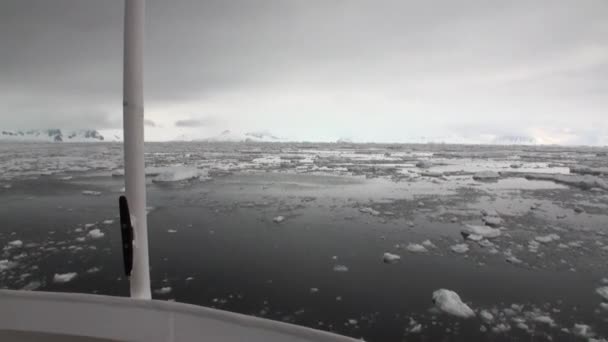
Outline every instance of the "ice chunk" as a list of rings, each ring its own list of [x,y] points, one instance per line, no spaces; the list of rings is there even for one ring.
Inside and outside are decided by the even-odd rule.
[[[431,241],[427,239],[428,240],[426,240],[421,243],[424,247],[431,248],[436,248],[436,245],[431,242]]]
[[[608,301],[608,286],[604,286],[596,289],[596,293],[602,297],[606,300]]]
[[[428,252],[428,250],[424,246],[420,244],[410,243],[406,248],[408,251],[417,253],[421,253]]]
[[[501,235],[501,231],[498,229],[485,226],[471,225],[466,225],[466,229],[463,231],[463,235],[466,234],[472,234],[481,236],[484,238],[490,239],[498,237]]]
[[[505,323],[500,323],[493,327],[492,328],[492,332],[497,333],[504,333],[510,331],[511,329],[510,325]]]
[[[114,220],[110,219],[106,220],[105,221],[104,219],[103,224],[108,225],[109,225],[113,224]]]
[[[199,179],[204,176],[206,177],[206,173],[201,170],[194,168],[177,166],[171,167],[162,168],[156,177],[151,180],[154,182],[160,183],[169,182],[174,182],[192,180]]]
[[[21,290],[28,291],[33,291],[37,289],[41,286],[41,282],[37,281],[32,281],[30,282],[21,288]]]
[[[409,325],[407,329],[408,332],[411,333],[417,333],[421,332],[422,328],[422,325],[412,318],[410,318]]]
[[[380,215],[380,212],[369,207],[363,207],[365,208],[360,208],[359,211],[363,213],[367,213],[376,216]]]
[[[91,274],[99,272],[101,269],[97,267],[91,267],[93,268],[89,268],[86,272],[86,273]]]
[[[89,190],[85,190],[83,191],[82,192],[83,195],[96,196],[100,196],[102,192]]]
[[[595,334],[590,326],[585,324],[574,324],[572,331],[575,335],[586,338],[591,338],[596,335]]]
[[[88,229],[95,226],[95,224],[93,223],[88,223],[83,226],[85,227],[83,228]]]
[[[91,229],[93,230],[89,231],[87,235],[91,238],[94,239],[98,239],[104,237],[105,234],[98,229]]]
[[[23,243],[21,240],[15,240],[10,242],[7,244],[11,247],[17,248],[22,247]]]
[[[0,260],[0,272],[11,269],[12,268],[16,266],[17,264],[16,262],[10,261],[6,259],[2,260]]]
[[[535,240],[542,243],[547,243],[561,239],[560,238],[560,236],[556,234],[552,233],[544,236],[539,236],[535,237]]]
[[[479,315],[481,318],[485,323],[489,323],[493,321],[494,320],[494,316],[490,312],[486,310],[482,310]]]
[[[177,230],[175,229],[168,229],[167,232],[170,233],[177,233]]]
[[[159,289],[154,290],[154,293],[158,294],[163,295],[170,293],[172,290],[172,288],[168,286],[167,287],[163,287]]]
[[[496,180],[500,178],[500,174],[494,171],[479,171],[473,175],[473,179],[475,180],[482,181],[489,181]]]
[[[534,173],[525,174],[526,179],[541,180],[548,180],[563,184],[580,188],[586,190],[593,188],[600,188],[608,191],[608,183],[603,179],[595,176],[589,175],[556,174]]]
[[[319,292],[319,289],[314,287],[312,288],[310,288],[310,293],[315,293]]]
[[[494,215],[490,216],[484,216],[482,219],[487,226],[494,227],[499,227],[503,224],[503,220],[499,216],[495,216]]]
[[[550,316],[546,315],[538,315],[533,317],[533,320],[537,322],[547,324],[551,326],[555,326],[555,322],[554,321]]]
[[[459,295],[455,292],[450,290],[444,289],[441,289],[434,291],[432,297],[436,307],[440,310],[448,314],[459,317],[464,318],[470,318],[475,316],[475,314],[471,308],[467,304],[463,303]]]
[[[383,254],[383,259],[384,263],[394,263],[400,260],[402,258],[398,255],[394,254],[387,252]]]
[[[433,166],[433,165],[430,161],[426,161],[422,160],[423,161],[418,161],[415,165],[416,167],[421,168],[429,168]]]
[[[469,246],[466,244],[457,244],[450,247],[450,248],[453,252],[463,254],[461,253],[465,253],[469,251]]]
[[[70,273],[59,274],[55,273],[54,275],[53,282],[58,283],[65,283],[70,281],[74,279],[77,275],[77,273],[75,272],[68,272]]]
[[[285,219],[285,217],[283,216],[277,216],[273,218],[273,222],[278,223],[280,223],[284,221]]]
[[[349,270],[347,266],[343,265],[335,265],[333,269],[336,272],[347,272]]]

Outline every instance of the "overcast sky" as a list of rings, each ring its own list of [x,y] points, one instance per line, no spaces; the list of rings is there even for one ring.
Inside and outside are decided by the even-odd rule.
[[[500,136],[526,136],[547,143],[608,145],[608,0],[439,1],[335,0],[213,0],[147,0],[145,95],[148,140],[214,136],[226,129],[238,132],[265,131],[287,139],[329,141],[347,137],[356,141],[404,142],[427,137],[455,141],[488,142]],[[120,129],[122,122],[122,50],[123,0],[1,0],[0,5],[0,128],[75,128]]]

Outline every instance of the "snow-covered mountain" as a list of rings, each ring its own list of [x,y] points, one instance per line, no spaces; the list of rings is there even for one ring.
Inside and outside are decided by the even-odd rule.
[[[86,129],[78,130],[46,129],[39,129],[37,130],[2,130],[0,133],[0,140],[5,141],[23,141],[46,142],[94,142],[107,141],[97,130]]]
[[[266,131],[254,132],[240,133],[229,130],[226,130],[218,135],[206,138],[201,139],[197,139],[197,141],[218,142],[279,142],[284,140]]]

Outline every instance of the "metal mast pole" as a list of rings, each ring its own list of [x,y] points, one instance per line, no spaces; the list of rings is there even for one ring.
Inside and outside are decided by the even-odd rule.
[[[144,137],[143,72],[144,35],[145,13],[145,0],[125,0],[124,45],[123,94],[123,120],[125,181],[126,195],[130,209],[134,233],[133,250],[133,268],[130,279],[130,292],[132,298],[151,299],[148,246],[144,153]]]

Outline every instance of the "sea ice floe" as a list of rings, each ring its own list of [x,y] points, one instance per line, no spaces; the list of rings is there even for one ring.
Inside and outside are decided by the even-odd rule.
[[[105,234],[99,229],[95,228],[97,229],[93,229],[88,232],[87,235],[88,236],[93,239],[98,239],[104,237]]]
[[[535,240],[542,243],[549,243],[560,239],[560,236],[556,234],[552,233],[544,236],[539,236],[535,237]]]
[[[471,308],[467,304],[463,303],[459,295],[455,292],[450,290],[444,289],[440,289],[433,292],[432,298],[435,305],[438,309],[446,313],[457,317],[466,318],[474,317],[476,315]]]
[[[9,241],[8,246],[16,248],[22,247],[23,243],[21,240],[15,240],[10,242]]]
[[[74,279],[77,275],[77,273],[75,272],[68,272],[70,273],[59,274],[55,273],[53,278],[53,282],[58,283],[65,283],[70,281]]]
[[[387,252],[383,254],[383,259],[384,263],[394,263],[400,260],[402,258],[398,255],[394,254]]]
[[[207,173],[202,170],[190,167],[176,166],[172,167],[168,167],[160,168],[157,175],[152,179],[152,182],[160,183],[169,182],[174,182],[192,180],[199,179],[203,177],[207,178]]]
[[[421,243],[424,247],[429,248],[436,248],[437,246],[432,242],[428,239],[426,240],[425,240]]]
[[[428,252],[427,248],[421,244],[411,243],[409,243],[406,248],[409,252],[420,253]]]
[[[608,286],[604,286],[596,289],[596,293],[606,300],[608,301]]]
[[[347,272],[349,270],[347,266],[343,265],[335,265],[333,268],[334,271],[337,272]]]
[[[109,225],[113,224],[114,220],[110,219],[106,220],[105,221],[104,219],[103,224],[108,225]]]
[[[500,178],[500,174],[494,171],[488,171],[490,170],[486,171],[481,171],[477,172],[473,175],[473,179],[475,180],[482,181],[496,180],[496,179]]]
[[[380,215],[380,212],[369,207],[364,207],[359,209],[360,212],[365,213],[372,214],[370,215],[376,216]]]
[[[11,269],[16,266],[17,266],[17,263],[9,260],[7,259],[2,259],[4,260],[0,260],[0,272]]]
[[[466,244],[455,244],[457,245],[452,245],[450,248],[453,252],[463,254],[461,253],[465,253],[469,251],[469,246]]]
[[[100,196],[102,192],[89,190],[85,190],[83,191],[82,192],[83,195],[96,196]]]
[[[91,274],[99,272],[101,269],[98,267],[91,267],[93,268],[89,268],[86,272],[86,273]]]
[[[273,222],[278,223],[280,223],[284,221],[285,219],[285,217],[283,216],[277,216],[273,218]]]
[[[463,230],[463,234],[469,234],[478,235],[484,238],[489,239],[496,238],[500,236],[501,234],[501,230],[499,229],[485,226],[473,225],[466,225],[466,227],[464,231]]]
[[[161,287],[160,289],[156,289],[155,288],[154,293],[163,295],[166,294],[170,293],[172,290],[172,288],[168,286],[166,287]]]

